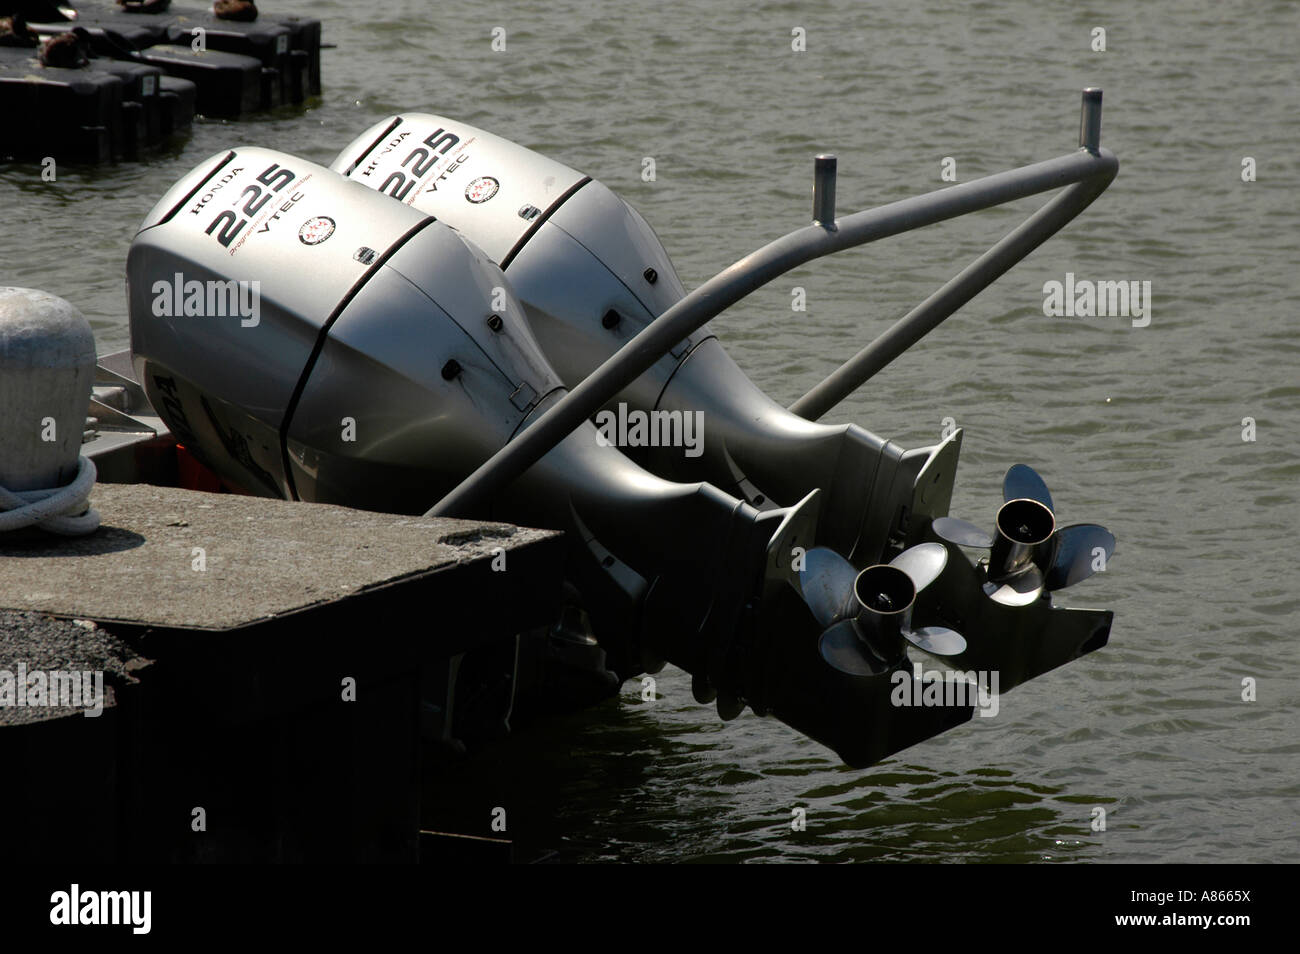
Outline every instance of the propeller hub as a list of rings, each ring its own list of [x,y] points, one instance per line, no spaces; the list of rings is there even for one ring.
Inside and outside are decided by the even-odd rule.
[[[947,550],[941,543],[924,543],[902,552],[887,565],[873,565],[858,573],[852,582],[852,593],[821,638],[819,646],[823,659],[839,672],[854,676],[878,675],[889,671],[904,659],[908,642],[927,652],[941,656],[955,655],[965,651],[966,641],[961,635],[944,627],[927,627],[914,632],[911,627],[911,612],[918,593],[938,579],[947,563]],[[815,615],[822,604],[822,593],[811,578],[805,581],[804,592]],[[852,567],[841,557],[829,560],[814,547],[818,562],[831,567]],[[826,617],[824,610],[817,618]]]
[[[866,568],[857,576],[854,586],[854,592],[861,610],[873,616],[884,617],[900,614],[910,608],[915,598],[916,592],[915,584],[909,575],[898,567],[882,564]]]
[[[996,532],[989,563],[989,579],[996,583],[1018,578],[1029,591],[1035,591],[1041,587],[1041,576],[1053,560],[1055,520],[1052,510],[1039,500],[1027,498],[1017,498],[1008,501],[999,509],[996,520]]]
[[[1031,546],[1045,542],[1055,530],[1055,519],[1052,511],[1039,501],[1025,498],[1008,501],[999,509],[996,520],[997,532],[1010,543]]]
[[[1012,606],[1025,606],[1039,599],[1045,592],[1069,586],[1105,568],[1105,561],[1114,552],[1115,538],[1106,528],[1093,524],[1078,524],[1057,529],[1052,496],[1041,476],[1028,465],[1017,464],[1008,469],[1003,481],[1003,505],[998,512],[992,537],[966,521],[951,517],[935,518],[930,525],[933,534],[950,545],[991,549],[988,559],[980,562],[986,577],[984,592],[997,602]]]

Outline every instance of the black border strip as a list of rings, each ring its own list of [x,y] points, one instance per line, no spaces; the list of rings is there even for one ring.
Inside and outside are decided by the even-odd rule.
[[[342,173],[345,177],[350,177],[352,172],[356,169],[365,158],[369,156],[384,138],[385,138],[404,121],[402,115],[397,115],[389,125],[385,129]]]
[[[500,269],[504,272],[523,248],[545,221],[582,187],[592,181],[589,176],[585,176],[556,200],[540,215],[536,219],[528,230],[502,260],[499,264]]]
[[[297,407],[316,362],[325,344],[333,324],[359,291],[396,251],[404,247],[413,236],[437,220],[427,214],[424,219],[406,232],[395,242],[367,269],[342,298],[323,324],[312,350],[286,407],[279,434],[284,481],[292,500],[300,500],[293,478],[287,446],[288,431]]]
[[[188,193],[161,219],[148,228],[152,228],[165,224],[171,220],[179,210],[219,172],[228,165],[237,154],[235,150],[230,150],[222,161]]]

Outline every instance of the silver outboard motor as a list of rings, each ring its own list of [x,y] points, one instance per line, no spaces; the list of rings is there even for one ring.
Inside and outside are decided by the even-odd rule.
[[[135,374],[160,415],[189,451],[223,478],[253,493],[395,512],[421,513],[563,396],[561,380],[546,360],[505,277],[484,251],[441,222],[310,162],[263,148],[241,148],[209,158],[174,186],[148,215],[131,246],[126,270]],[[907,550],[863,589],[853,566],[833,549],[813,546],[818,494],[808,493],[791,508],[758,509],[706,483],[676,483],[655,476],[600,440],[596,427],[585,422],[517,480],[479,516],[564,530],[570,546],[566,573],[622,677],[669,660],[695,675],[698,691],[731,717],[747,703],[826,743],[852,765],[868,764],[970,718],[970,705],[900,709],[889,702],[900,680],[913,680],[905,647],[932,637],[906,615],[915,593],[933,582],[947,555],[937,542]],[[951,648],[958,634],[940,634],[935,646]]]
[[[952,559],[915,608],[918,629],[904,630],[913,644],[956,665],[1000,671],[1005,690],[1106,643],[1110,613],[1053,608],[1049,593],[1080,581],[1103,566],[1114,550],[1115,538],[1103,528],[1089,523],[1057,529],[1050,498],[1040,477],[1024,464],[1011,467],[1004,482],[1004,504],[993,535],[948,515],[962,432],[934,446],[906,451],[856,425],[826,426],[808,420],[773,402],[750,381],[705,326],[680,343],[613,399],[641,413],[704,414],[707,438],[698,457],[660,446],[643,447],[636,458],[665,479],[708,481],[759,508],[795,503],[816,490],[821,493],[815,550],[846,562],[833,572],[838,600],[852,569],[891,560],[899,551],[926,541],[942,541],[952,556],[972,547],[992,552],[974,567],[966,559]],[[375,124],[339,153],[331,168],[412,208],[434,215],[476,243],[505,271],[548,358],[566,385],[573,388],[684,296],[684,289],[655,231],[634,209],[598,181],[506,139],[446,117],[410,111]],[[840,626],[844,618],[812,599],[815,616],[826,626]],[[822,638],[824,654],[833,664],[845,662]],[[953,629],[985,638],[952,639]]]
[[[440,116],[414,112],[393,116],[367,130],[339,154],[330,168],[441,220],[477,244],[505,271],[548,358],[568,387],[576,385],[686,293],[665,250],[647,221],[605,185],[544,156],[473,126]],[[706,327],[684,340],[624,390],[614,402],[640,412],[703,413],[707,436],[697,457],[654,445],[630,453],[659,475],[676,480],[706,480],[760,508],[796,502],[816,488],[823,492],[816,542],[848,555],[859,566],[877,562],[905,542],[916,542],[932,517],[947,514],[960,444],[960,431],[938,445],[908,451],[855,425],[826,426],[801,418],[770,399],[748,379]]]

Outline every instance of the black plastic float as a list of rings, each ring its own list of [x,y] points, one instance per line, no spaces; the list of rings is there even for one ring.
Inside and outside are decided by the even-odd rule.
[[[168,136],[186,132],[195,114],[231,119],[284,104],[296,104],[321,91],[320,70],[321,22],[312,18],[262,12],[254,22],[220,20],[208,9],[173,8],[158,14],[133,13],[105,4],[80,4],[76,19],[28,23],[29,29],[43,39],[77,28],[85,31],[92,58],[88,67],[76,70],[40,66],[35,48],[0,48],[0,114],[7,118],[0,128],[0,159],[56,158],[88,162],[137,157],[140,149]],[[199,29],[202,33],[202,49],[195,49]]]
[[[171,75],[189,80],[197,86],[197,109],[200,114],[211,117],[235,119],[261,109],[268,99],[263,90],[263,71],[260,63],[253,58],[211,49],[198,53],[188,47],[171,44],[160,44],[140,52],[144,61],[162,69]]]
[[[93,47],[102,55],[123,56],[128,51],[163,45],[192,47],[196,30],[201,29],[206,50],[246,56],[257,60],[263,68],[279,74],[278,93],[275,101],[267,104],[300,102],[308,96],[320,94],[320,20],[262,11],[252,23],[219,19],[208,9],[172,7],[158,14],[130,13],[118,7],[96,4],[81,4],[75,23],[64,22],[33,24],[32,30],[46,35],[68,29],[73,25],[84,27],[94,36]]]
[[[166,75],[161,68],[145,62],[94,57],[83,69],[49,68],[38,63],[35,49],[0,47],[0,110],[6,118],[0,129],[0,157],[38,159],[50,156],[79,162],[104,162],[116,157],[135,158],[141,149],[171,135],[188,133],[195,111],[197,89],[191,81]]]
[[[120,77],[90,69],[72,70],[40,67],[31,50],[0,48],[0,110],[6,118],[0,126],[0,152],[16,157],[39,158],[50,155],[88,162],[108,162],[114,155],[114,130],[121,130],[125,122],[123,111],[124,82]]]
[[[159,95],[164,107],[161,112],[163,135],[173,135],[188,132],[197,110],[197,88],[193,82],[179,77],[164,75],[160,78]]]
[[[192,47],[195,29],[202,29],[207,50],[248,57],[261,63],[262,74],[262,108],[267,109],[283,103],[300,102],[304,97],[291,95],[295,87],[293,73],[296,64],[305,73],[305,58],[294,59],[290,47],[291,35],[289,29],[261,18],[252,22],[237,22],[217,19],[205,12],[202,16],[180,15],[166,26],[167,43],[177,47]],[[305,88],[300,77],[295,88]]]
[[[138,62],[108,59],[93,59],[91,69],[119,77],[123,83],[124,113],[126,120],[123,124],[124,135],[121,155],[135,156],[141,146],[157,142],[162,136],[162,112],[165,107],[159,98],[159,83],[164,73],[156,67]],[[138,114],[137,122],[130,121],[132,111]]]

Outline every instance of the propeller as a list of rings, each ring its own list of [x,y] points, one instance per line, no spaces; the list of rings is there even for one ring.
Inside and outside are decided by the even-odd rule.
[[[932,530],[943,540],[958,546],[991,550],[986,566],[987,582],[984,589],[991,598],[1006,605],[1028,605],[1041,597],[1043,592],[1061,589],[1086,579],[1098,569],[1095,558],[1099,549],[1104,555],[1103,564],[1114,552],[1115,536],[1097,524],[1075,524],[1057,529],[1053,499],[1043,478],[1029,465],[1017,464],[1008,469],[1003,481],[1003,504],[997,513],[993,535],[967,521],[952,517],[935,518]]]
[[[818,647],[824,659],[837,670],[854,675],[870,675],[888,671],[903,654],[905,640],[936,656],[958,655],[966,650],[966,640],[953,630],[938,626],[911,628],[911,611],[918,593],[938,578],[947,562],[947,549],[940,543],[925,543],[902,552],[888,564],[873,565],[858,573],[849,561],[826,547],[809,548],[798,577],[806,603],[824,630]]]

